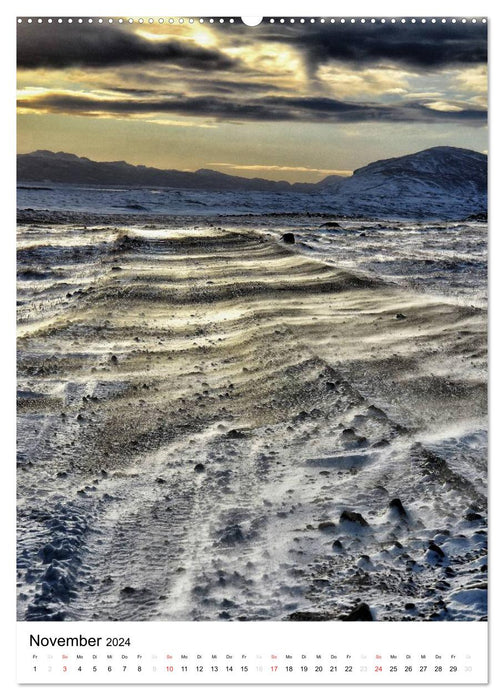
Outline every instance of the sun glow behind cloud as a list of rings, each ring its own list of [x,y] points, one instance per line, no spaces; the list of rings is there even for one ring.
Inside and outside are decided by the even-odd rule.
[[[410,81],[414,81],[416,74],[392,68],[365,68],[359,71],[351,70],[345,65],[321,65],[316,75],[324,86],[328,86],[335,96],[361,98],[365,96],[385,96],[393,94],[406,95],[410,86]]]

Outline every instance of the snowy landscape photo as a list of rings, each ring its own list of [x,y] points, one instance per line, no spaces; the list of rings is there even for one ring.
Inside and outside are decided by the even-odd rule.
[[[254,28],[237,19],[174,22],[68,21],[18,24],[17,287],[17,583],[18,621],[214,621],[476,621],[487,619],[487,30],[485,21],[344,21],[265,18]]]

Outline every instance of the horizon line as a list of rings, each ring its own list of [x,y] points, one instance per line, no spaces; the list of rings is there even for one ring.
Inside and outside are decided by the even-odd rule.
[[[391,156],[371,161],[352,170],[313,168],[298,166],[291,167],[276,165],[252,165],[225,163],[208,163],[204,165],[224,165],[228,168],[240,170],[266,170],[292,172],[323,173],[327,174],[320,181],[310,182],[296,181],[288,184],[316,184],[333,175],[345,179],[353,176],[356,171],[371,164],[417,154],[438,148],[449,148],[466,151],[488,156],[488,150],[481,151],[457,146],[437,145],[416,151],[407,153],[397,156]],[[147,168],[162,172],[172,171],[177,173],[196,174],[202,170],[212,171],[226,176],[250,180],[263,180],[276,183],[290,182],[284,179],[277,180],[258,176],[247,177],[239,174],[230,174],[213,168],[201,167],[194,170],[173,168],[167,167],[163,168],[156,166],[144,164],[134,164],[123,159],[113,160],[96,160],[88,156],[80,155],[66,151],[54,151],[50,149],[39,148],[33,151],[21,152],[16,152],[16,156],[31,155],[41,152],[50,153],[54,155],[62,154],[72,156],[81,159],[85,159],[98,164],[117,164],[122,163],[135,168]]]

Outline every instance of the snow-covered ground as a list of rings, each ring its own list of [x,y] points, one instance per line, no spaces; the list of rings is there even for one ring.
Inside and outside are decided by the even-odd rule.
[[[471,620],[486,616],[486,232],[484,224],[417,225],[411,222],[338,221],[298,217],[191,219],[142,224],[138,217],[119,228],[89,215],[67,214],[65,224],[41,224],[39,211],[33,222],[20,225],[18,239],[18,491],[18,614],[20,619],[327,619],[371,614],[378,620]],[[285,232],[295,233],[294,245],[281,241]]]

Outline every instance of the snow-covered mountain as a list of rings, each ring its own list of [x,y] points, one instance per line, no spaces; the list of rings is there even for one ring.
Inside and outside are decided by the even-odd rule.
[[[324,194],[333,196],[332,202],[345,214],[382,215],[388,216],[392,213],[399,216],[448,216],[461,217],[487,210],[487,155],[470,150],[451,147],[436,147],[413,154],[374,162],[355,171],[353,175],[340,181],[330,182],[319,190]]]

